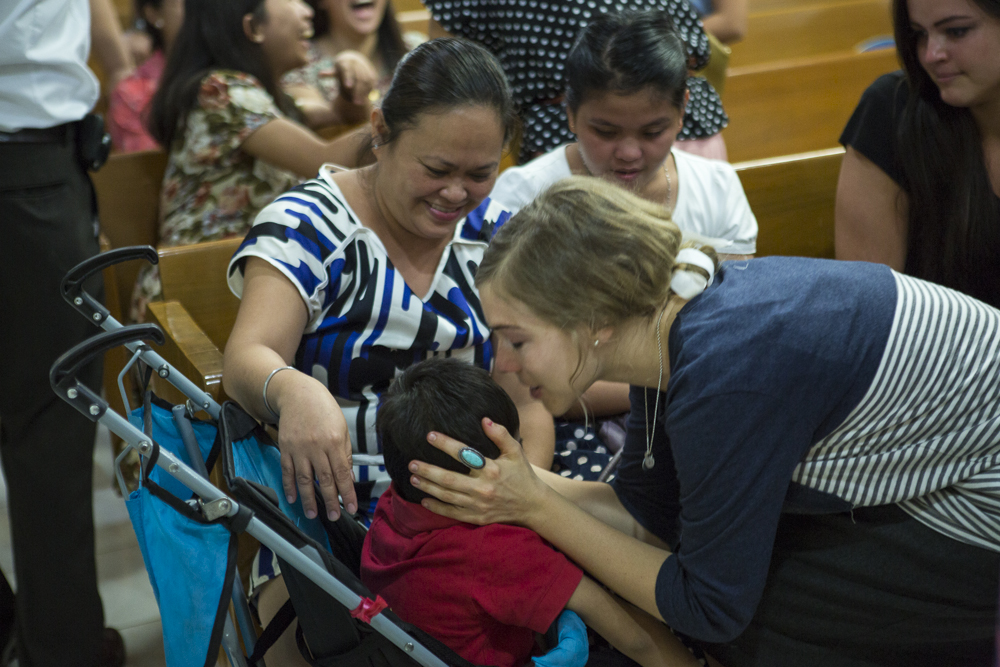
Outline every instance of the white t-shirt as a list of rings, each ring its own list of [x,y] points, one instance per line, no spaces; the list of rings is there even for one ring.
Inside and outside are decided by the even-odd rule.
[[[736,172],[729,163],[693,155],[676,149],[673,153],[678,174],[679,186],[673,218],[682,231],[729,243],[716,245],[718,252],[729,254],[755,254],[758,226]],[[567,146],[562,146],[522,166],[508,168],[499,177],[489,198],[514,214],[544,190],[556,182],[572,175],[566,155]]]
[[[90,15],[87,0],[3,0],[0,4],[0,131],[12,132],[27,128],[47,128],[79,120],[92,108],[99,95],[98,81],[86,66],[90,45]]]

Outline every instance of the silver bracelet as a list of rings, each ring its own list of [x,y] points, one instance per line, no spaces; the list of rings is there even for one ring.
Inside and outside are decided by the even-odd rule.
[[[279,416],[270,405],[267,398],[267,389],[270,382],[274,375],[283,370],[297,370],[293,367],[289,366],[284,366],[272,370],[266,379],[263,385],[263,401],[265,407],[273,417],[273,423],[277,424],[279,420]]]

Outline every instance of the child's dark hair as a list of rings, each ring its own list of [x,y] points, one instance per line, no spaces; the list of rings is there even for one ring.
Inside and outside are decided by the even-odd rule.
[[[433,430],[454,438],[477,450],[491,460],[500,455],[498,447],[487,437],[482,428],[482,419],[486,417],[505,427],[515,438],[519,431],[519,419],[516,407],[505,391],[483,369],[452,358],[435,357],[411,366],[395,379],[381,398],[376,420],[376,429],[385,461],[385,466],[399,493],[405,500],[417,503],[428,495],[410,485],[408,466],[412,460],[418,460],[467,475],[470,469],[427,442],[427,434]]]
[[[679,109],[684,103],[688,67],[686,47],[665,10],[638,12],[627,11],[604,14],[594,19],[579,35],[567,58],[565,69],[567,106],[574,113],[589,96],[609,92],[624,95],[630,95],[651,87]]]

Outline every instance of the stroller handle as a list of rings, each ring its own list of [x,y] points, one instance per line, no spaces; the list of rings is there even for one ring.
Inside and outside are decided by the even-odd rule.
[[[71,269],[64,277],[61,284],[61,292],[64,299],[79,312],[99,326],[110,316],[108,309],[84,289],[83,283],[95,273],[118,263],[142,258],[153,264],[158,264],[158,254],[152,246],[145,246],[132,246],[115,249],[88,258]]]
[[[159,345],[164,345],[165,337],[159,326],[152,324],[136,324],[99,334],[78,344],[59,357],[50,369],[50,383],[55,393],[68,402],[91,421],[97,421],[106,411],[109,405],[99,395],[83,384],[76,377],[80,370],[97,356],[120,345],[136,341],[151,340]]]

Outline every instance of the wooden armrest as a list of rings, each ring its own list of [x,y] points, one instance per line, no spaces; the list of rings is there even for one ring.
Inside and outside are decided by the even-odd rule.
[[[166,337],[166,344],[157,351],[179,371],[195,384],[207,391],[218,403],[227,399],[222,387],[222,353],[194,321],[178,301],[152,302],[147,305],[147,320],[161,327]],[[159,380],[154,373],[153,382],[155,392],[166,400],[177,403],[184,400],[180,393],[164,380]]]

